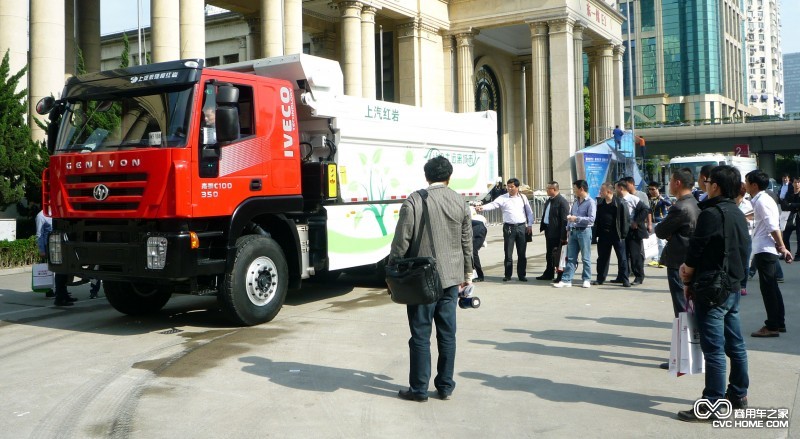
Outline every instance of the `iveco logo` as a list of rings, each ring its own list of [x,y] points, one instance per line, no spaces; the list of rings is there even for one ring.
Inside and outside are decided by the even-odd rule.
[[[105,200],[108,196],[109,195],[109,191],[108,187],[103,184],[98,184],[100,185],[95,186],[93,190],[93,195],[96,200],[101,201]]]

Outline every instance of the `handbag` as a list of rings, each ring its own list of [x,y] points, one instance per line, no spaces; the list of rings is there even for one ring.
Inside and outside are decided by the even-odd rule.
[[[414,256],[396,259],[386,266],[386,281],[392,301],[396,303],[408,305],[425,305],[437,302],[443,294],[443,290],[437,268],[436,253],[430,223],[427,202],[428,192],[420,189],[419,193],[423,201],[423,207],[422,222],[414,244],[411,248],[415,248]],[[424,228],[431,243],[433,257],[418,257],[423,230]]]
[[[722,266],[722,270],[710,270],[699,273],[694,279],[692,283],[692,289],[695,299],[710,307],[721,305],[727,300],[731,292],[731,283],[728,274],[728,251],[727,244],[728,238],[726,232],[724,212],[719,206],[714,206],[719,210],[722,217],[722,227],[724,243],[724,248]]]
[[[689,312],[680,312],[678,318],[673,319],[672,334],[670,349],[669,374],[678,377],[688,374],[701,374],[705,372],[704,356],[701,348],[699,330],[693,310],[693,306],[689,305]]]
[[[526,225],[526,231],[525,238],[526,242],[532,242],[532,228],[530,232],[528,232],[527,228],[527,223]],[[525,204],[523,204],[523,210],[525,214],[526,218],[526,221],[529,225],[530,221],[528,217],[528,212],[525,208]],[[521,193],[520,196],[522,196]]]

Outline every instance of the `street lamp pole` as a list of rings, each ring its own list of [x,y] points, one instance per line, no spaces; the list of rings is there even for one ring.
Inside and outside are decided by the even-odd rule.
[[[627,35],[628,45],[627,49],[628,67],[629,108],[630,112],[630,124],[631,134],[634,146],[633,149],[633,158],[635,164],[636,151],[634,105],[633,73],[632,62],[632,29],[631,10],[630,5],[633,0],[629,0],[626,2],[627,28]],[[643,166],[644,163],[642,158]]]

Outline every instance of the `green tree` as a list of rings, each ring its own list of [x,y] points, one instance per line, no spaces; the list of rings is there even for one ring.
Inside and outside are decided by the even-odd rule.
[[[589,145],[590,141],[591,113],[590,106],[591,105],[588,87],[584,86],[583,89],[584,116],[584,145]]]
[[[17,203],[25,197],[32,201],[41,201],[41,173],[47,163],[48,157],[46,148],[42,142],[34,142],[31,138],[31,130],[26,120],[28,106],[27,89],[16,91],[20,78],[27,72],[27,65],[14,75],[10,74],[9,52],[7,50],[0,64],[0,106],[3,110],[0,114],[0,207],[5,207],[12,203]]]
[[[130,61],[130,47],[129,40],[126,33],[123,33],[123,50],[120,57],[120,68],[125,68],[129,67]]]

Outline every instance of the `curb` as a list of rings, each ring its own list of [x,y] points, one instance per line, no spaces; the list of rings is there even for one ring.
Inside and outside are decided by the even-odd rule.
[[[23,273],[28,272],[29,274],[32,270],[32,266],[28,265],[28,266],[10,268],[4,269],[0,269],[0,276],[10,275]]]

